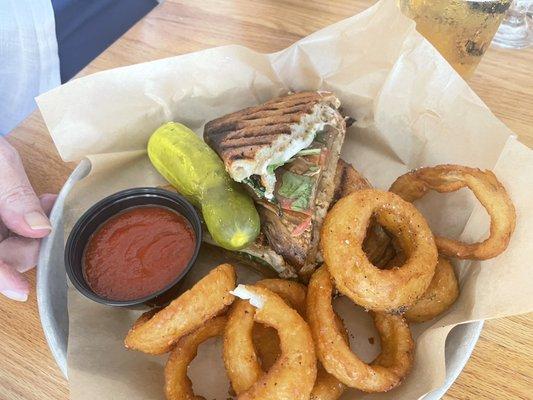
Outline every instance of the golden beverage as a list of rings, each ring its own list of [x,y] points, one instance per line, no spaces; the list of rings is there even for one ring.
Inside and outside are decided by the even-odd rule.
[[[415,21],[417,30],[431,42],[464,79],[471,76],[491,42],[512,0],[398,0],[403,13]]]

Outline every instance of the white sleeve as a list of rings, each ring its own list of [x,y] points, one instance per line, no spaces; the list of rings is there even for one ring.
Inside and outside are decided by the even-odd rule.
[[[53,8],[50,0],[0,0],[0,136],[8,133],[36,108],[34,97],[59,85],[60,81],[59,61]]]

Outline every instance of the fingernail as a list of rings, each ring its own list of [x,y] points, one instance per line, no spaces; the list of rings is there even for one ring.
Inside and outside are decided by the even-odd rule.
[[[35,211],[36,212],[31,212],[27,214],[24,216],[25,220],[32,229],[36,230],[43,229],[47,229],[51,230],[52,228],[50,222],[46,216],[39,212]]]
[[[23,302],[27,301],[28,297],[28,293],[19,292],[11,290],[3,290],[5,291],[0,291],[1,294],[12,300]]]

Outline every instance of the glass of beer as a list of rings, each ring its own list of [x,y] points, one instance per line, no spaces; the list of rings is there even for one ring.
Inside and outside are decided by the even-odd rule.
[[[491,41],[512,1],[513,0],[398,0],[402,12],[415,21],[417,30],[431,42],[464,79],[471,76],[491,42]]]

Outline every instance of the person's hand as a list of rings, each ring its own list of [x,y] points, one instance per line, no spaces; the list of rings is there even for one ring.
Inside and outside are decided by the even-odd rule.
[[[38,198],[28,180],[18,153],[4,138],[0,137],[0,293],[13,300],[24,301],[28,298],[29,284],[22,274],[33,267],[37,261],[40,238],[46,236],[51,230],[51,226],[47,217],[57,196],[48,194]]]

